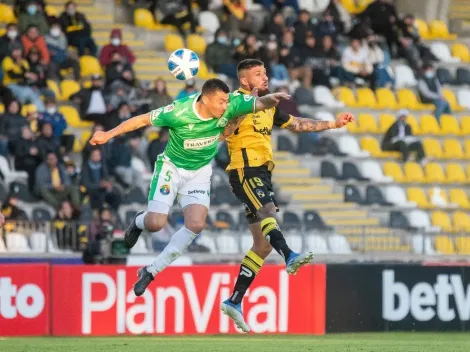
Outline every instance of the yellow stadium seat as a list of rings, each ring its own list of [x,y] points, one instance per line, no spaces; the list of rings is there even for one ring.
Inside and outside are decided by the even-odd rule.
[[[3,114],[5,110],[5,108],[4,104],[0,104],[0,114]]]
[[[172,52],[178,49],[184,48],[185,46],[183,40],[181,36],[176,34],[167,34],[164,39],[164,43],[165,49],[168,52]]]
[[[199,75],[201,78],[206,79],[216,78],[217,76],[216,74],[209,72],[209,70],[206,64],[203,60],[200,60]]]
[[[466,176],[463,168],[462,165],[455,163],[450,163],[446,165],[446,175],[447,175],[446,179],[447,179],[449,183],[465,183],[466,181]]]
[[[430,39],[431,37],[431,36],[428,25],[424,20],[416,18],[415,21],[415,25],[422,39]]]
[[[453,232],[454,230],[451,220],[449,216],[446,212],[440,211],[434,211],[431,216],[431,222],[433,226],[435,226],[439,227],[445,232]]]
[[[61,96],[59,88],[57,83],[53,80],[47,80],[47,86],[55,95],[57,100],[60,100]]]
[[[466,63],[470,62],[470,56],[469,49],[465,44],[459,43],[454,43],[451,48],[452,56],[455,57],[459,58],[462,62],[466,62]]]
[[[395,110],[399,107],[398,106],[397,100],[393,91],[387,88],[378,88],[376,91],[377,108],[384,109],[388,109]]]
[[[436,119],[433,115],[422,115],[420,119],[420,125],[421,133],[424,134],[435,135],[439,135],[441,134],[441,130],[439,125]]]
[[[136,9],[134,12],[134,23],[136,27],[142,27],[150,30],[154,29],[155,25],[154,17],[150,11],[146,9]]]
[[[370,108],[372,109],[377,108],[377,103],[375,95],[373,91],[369,88],[359,88],[356,90],[357,102],[357,106],[359,107]]]
[[[463,255],[470,255],[470,239],[469,237],[461,236],[457,236],[455,240],[456,243],[457,253]],[[466,232],[470,231],[468,230],[470,229],[465,229]]]
[[[361,149],[367,151],[373,156],[379,158],[385,158],[394,157],[398,158],[402,155],[398,152],[394,152],[382,151],[378,141],[375,138],[371,137],[365,137],[361,139]]]
[[[377,123],[375,117],[370,114],[359,114],[358,119],[359,131],[363,133],[378,133],[378,128]]]
[[[355,0],[341,0],[341,3],[346,10],[350,13],[353,14],[357,14],[358,12],[358,7],[357,9]]]
[[[421,135],[423,134],[421,130],[421,128],[415,116],[411,115],[408,115],[406,122],[410,125],[413,135]]]
[[[357,107],[357,102],[353,92],[350,88],[346,87],[339,87],[335,89],[334,88],[333,93],[338,101],[342,101],[346,106],[351,107]]]
[[[445,139],[443,143],[443,157],[447,159],[460,159],[464,158],[464,152],[463,152],[461,143],[458,140],[454,139]]]
[[[408,188],[407,191],[407,195],[408,201],[413,202],[414,202],[421,208],[428,209],[433,208],[433,205],[429,202],[427,197],[426,194],[423,189],[419,188]]]
[[[15,17],[14,12],[12,7],[6,4],[1,3],[0,6],[0,23],[4,23],[6,24],[11,23],[15,23],[17,22]]]
[[[70,106],[62,106],[58,109],[64,116],[67,122],[70,127],[81,128],[87,128],[92,127],[93,123],[86,121],[82,121],[77,111],[74,107]]]
[[[442,89],[442,90],[444,98],[446,99],[450,106],[452,110],[456,112],[460,112],[466,110],[465,107],[459,105],[457,101],[456,97],[452,90],[445,88]]]
[[[457,120],[455,117],[445,114],[447,115],[442,115],[440,119],[441,133],[444,135],[452,134],[453,135],[461,135],[461,131]]]
[[[465,159],[470,159],[470,140],[466,139],[464,143],[464,147],[465,155],[464,154]]]
[[[27,113],[35,112],[37,111],[37,107],[33,104],[26,104],[22,106],[20,114],[25,117],[29,114]]]
[[[52,17],[59,17],[60,15],[60,14],[57,8],[49,5],[46,5],[45,7],[45,11],[47,15],[47,16]]]
[[[379,117],[379,132],[381,133],[385,133],[390,127],[390,126],[396,122],[396,119],[394,115],[390,114],[381,114]]]
[[[429,104],[424,104],[420,103],[417,96],[412,90],[403,88],[398,90],[397,94],[398,102],[399,107],[402,108],[421,111],[424,110],[433,110],[435,105]]]
[[[406,182],[415,183],[423,183],[425,182],[425,178],[423,170],[419,164],[415,162],[408,162],[404,164],[404,169]]]
[[[400,183],[405,182],[405,176],[400,165],[398,163],[394,162],[388,162],[384,163],[383,168],[384,175],[392,177],[395,181]]]
[[[460,207],[458,208],[466,209],[470,209],[470,202],[468,196],[464,190],[462,189],[452,189],[449,191],[450,201],[452,203],[456,204]]]
[[[446,176],[443,169],[441,165],[437,163],[428,163],[425,167],[426,182],[431,183],[446,183],[447,181]]]
[[[358,120],[356,117],[355,121],[346,125],[346,128],[349,133],[361,133],[358,122]]]
[[[423,142],[423,146],[425,151],[426,156],[439,159],[442,158],[443,154],[442,148],[440,143],[438,140],[429,138],[425,138],[422,142]]]
[[[434,20],[430,22],[429,27],[430,32],[432,37],[442,39],[453,40],[457,38],[457,34],[450,34],[447,25],[442,21],[436,20]]]
[[[98,60],[95,57],[87,55],[83,55],[85,56],[80,57],[80,73],[82,78],[96,74],[98,74],[102,75],[102,70]]]
[[[443,235],[440,235],[435,237],[435,247],[438,252],[442,254],[455,254],[454,244],[453,243],[451,239],[447,236]]]
[[[461,134],[464,135],[470,135],[470,116],[464,116],[460,118],[461,124]]]
[[[63,80],[61,83],[62,98],[63,100],[67,100],[71,97],[70,96],[76,93],[80,90],[80,86],[79,83],[73,80]]]
[[[468,215],[464,212],[460,211],[456,211],[452,216],[453,224],[453,226],[456,232],[470,232],[470,216]],[[457,246],[458,248],[458,242],[456,242]]]
[[[206,42],[203,36],[195,34],[189,34],[187,38],[187,47],[198,54],[202,55],[205,53],[206,47]]]

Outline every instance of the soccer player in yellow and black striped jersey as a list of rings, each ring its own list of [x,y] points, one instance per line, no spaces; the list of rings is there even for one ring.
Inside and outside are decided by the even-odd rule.
[[[245,332],[251,331],[243,318],[241,307],[241,300],[261,268],[265,258],[269,255],[273,248],[283,257],[286,263],[286,269],[289,274],[296,274],[300,267],[311,262],[314,258],[312,253],[299,254],[292,251],[287,244],[276,220],[277,204],[274,194],[271,179],[271,173],[274,167],[271,140],[271,134],[273,126],[288,129],[294,132],[311,132],[344,127],[348,123],[353,121],[354,117],[348,113],[340,115],[336,121],[317,121],[307,118],[296,117],[283,112],[276,108],[271,108],[241,117],[227,126],[223,134],[227,141],[230,158],[230,163],[227,169],[232,190],[239,200],[244,204],[250,230],[253,236],[254,243],[242,261],[239,275],[231,297],[222,304],[221,308],[224,313],[230,316],[237,326]],[[253,59],[248,59],[240,62],[237,68],[240,86],[238,92],[245,94],[257,94],[261,96],[269,93],[268,88],[268,79],[263,62]]]

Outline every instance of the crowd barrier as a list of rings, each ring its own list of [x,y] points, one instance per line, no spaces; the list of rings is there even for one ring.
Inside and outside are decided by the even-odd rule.
[[[0,265],[0,336],[52,335],[57,336],[103,336],[145,334],[154,335],[239,333],[233,324],[219,309],[220,303],[229,296],[239,270],[238,265],[197,265],[169,268],[160,274],[142,297],[134,297],[132,286],[136,279],[136,267],[118,266],[53,265],[44,264],[12,264]],[[465,331],[469,329],[470,311],[470,266],[347,264],[316,264],[304,268],[295,276],[288,276],[283,265],[266,265],[245,297],[243,309],[247,322],[255,333],[320,334],[331,332],[379,331]]]

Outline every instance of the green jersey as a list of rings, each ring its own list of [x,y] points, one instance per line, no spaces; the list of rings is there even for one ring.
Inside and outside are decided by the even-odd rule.
[[[182,168],[188,170],[197,170],[211,162],[217,152],[218,139],[229,121],[242,115],[253,113],[255,109],[256,98],[252,96],[238,93],[229,93],[229,103],[225,112],[221,118],[202,118],[196,111],[196,103],[200,95],[199,93],[176,101],[169,105],[150,112],[150,121],[153,126],[160,127],[164,126],[169,128],[169,139],[164,154],[176,167]]]

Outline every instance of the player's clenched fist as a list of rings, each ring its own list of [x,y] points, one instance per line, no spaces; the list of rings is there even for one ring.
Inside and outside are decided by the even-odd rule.
[[[335,122],[336,124],[336,128],[341,128],[345,126],[349,123],[355,122],[354,121],[355,119],[353,114],[351,113],[343,113],[339,115]]]
[[[101,131],[96,131],[93,135],[90,141],[90,144],[93,145],[98,145],[105,144],[109,139],[107,132]]]

